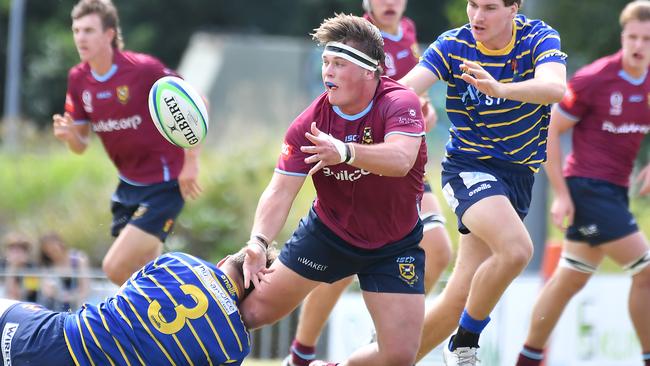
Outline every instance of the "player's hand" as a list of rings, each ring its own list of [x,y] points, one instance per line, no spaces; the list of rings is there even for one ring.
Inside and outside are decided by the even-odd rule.
[[[185,200],[190,199],[197,199],[202,192],[202,189],[198,182],[199,169],[197,161],[191,162],[186,159],[178,178],[179,187],[181,194]]]
[[[55,137],[60,141],[65,142],[72,141],[72,139],[76,137],[76,133],[73,124],[73,120],[70,114],[66,112],[64,115],[59,114],[55,114],[52,116],[53,124],[53,132]]]
[[[553,224],[561,230],[565,232],[567,228],[573,224],[575,210],[574,205],[570,196],[568,195],[559,195],[554,198],[550,211]]]
[[[640,183],[641,185],[639,191],[639,195],[643,196],[648,194],[649,192],[650,194],[650,164],[648,164],[640,171],[635,180],[636,183]]]
[[[481,92],[492,97],[501,98],[505,98],[502,92],[503,84],[494,79],[484,68],[477,63],[467,60],[459,66],[463,72],[461,76],[462,80],[472,85]]]
[[[429,132],[436,125],[437,121],[437,115],[435,109],[430,102],[429,96],[420,96],[420,101],[422,113],[424,118],[425,126],[425,132]]]
[[[245,256],[243,266],[244,286],[247,290],[252,282],[256,288],[262,282],[266,282],[264,277],[266,273],[270,273],[266,266],[266,252],[263,247],[254,243],[249,243],[245,248]]]
[[[316,164],[309,172],[309,176],[326,166],[340,164],[345,160],[345,144],[341,141],[321,131],[316,127],[316,123],[312,121],[311,128],[311,133],[307,132],[304,135],[314,144],[311,146],[301,146],[301,151],[312,155],[303,160],[308,164]]]

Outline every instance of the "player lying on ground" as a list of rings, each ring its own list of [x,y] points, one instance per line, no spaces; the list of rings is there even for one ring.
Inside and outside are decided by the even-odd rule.
[[[5,364],[16,366],[31,365],[67,366],[72,365],[240,365],[250,350],[249,335],[242,321],[238,307],[241,301],[254,288],[244,289],[242,266],[245,252],[241,251],[223,259],[216,265],[184,253],[168,253],[158,257],[133,274],[115,295],[98,304],[87,304],[75,313],[53,312],[37,304],[0,299],[0,323]],[[275,252],[270,250],[266,252],[268,268],[275,256]],[[259,273],[262,277],[271,270],[263,268]]]

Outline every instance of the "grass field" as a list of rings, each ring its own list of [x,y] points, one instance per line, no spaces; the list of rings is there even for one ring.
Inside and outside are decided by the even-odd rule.
[[[251,359],[247,359],[243,362],[242,366],[280,366],[281,362],[281,360],[267,360]]]

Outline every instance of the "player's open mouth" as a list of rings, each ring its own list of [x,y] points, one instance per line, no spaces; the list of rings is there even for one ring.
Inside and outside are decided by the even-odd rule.
[[[383,13],[384,16],[394,16],[398,13],[396,11],[392,10],[388,10]]]
[[[473,30],[478,31],[480,32],[485,30],[485,27],[474,25],[472,26]]]
[[[637,52],[634,52],[636,53],[632,53],[634,54],[632,55],[634,59],[639,60],[643,60],[643,55],[641,53]]]
[[[329,82],[325,82],[325,85],[328,90],[337,90],[338,88],[338,86],[333,83],[328,81]]]

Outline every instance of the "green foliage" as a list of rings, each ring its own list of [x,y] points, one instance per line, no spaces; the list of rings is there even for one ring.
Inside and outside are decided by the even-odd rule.
[[[623,0],[577,1],[560,1],[536,0],[541,5],[536,7],[538,13],[534,15],[540,18],[555,28],[561,34],[563,50],[569,55],[569,68],[571,72],[583,65],[605,55],[615,52],[620,46],[620,28],[618,22],[619,13],[629,1]]]
[[[109,235],[111,219],[110,208],[110,197],[118,182],[116,172],[97,139],[93,139],[88,150],[82,155],[71,154],[62,144],[52,143],[53,136],[40,136],[35,143],[44,146],[32,152],[15,156],[0,152],[0,162],[4,173],[0,175],[0,202],[4,202],[0,210],[0,233],[15,230],[23,231],[34,238],[51,230],[57,230],[73,246],[87,251],[97,266],[113,240]],[[205,149],[201,155],[200,182],[203,188],[203,194],[198,200],[187,203],[166,244],[168,250],[182,250],[208,258],[215,259],[239,249],[248,238],[258,198],[270,179],[278,153],[277,146],[266,147],[257,141],[250,141],[229,149]],[[314,196],[311,180],[307,180],[292,209],[285,229],[277,239],[281,244],[297,224],[299,218],[305,214]]]
[[[177,67],[183,52],[191,35],[198,30],[206,30],[223,33],[250,33],[288,35],[307,38],[309,33],[324,19],[338,12],[362,14],[361,1],[329,0],[228,1],[216,0],[166,1],[162,2],[114,0],[119,12],[126,48],[140,52],[151,53],[173,68]],[[61,112],[64,101],[68,69],[79,62],[70,31],[70,12],[77,0],[37,1],[26,1],[26,7],[23,43],[22,110],[25,117],[42,127],[48,126],[51,114]],[[410,2],[406,13],[417,22],[421,42],[431,42],[447,25],[443,13],[437,10],[441,1]],[[0,0],[0,71],[0,84],[4,85],[6,54],[6,34],[11,0]],[[0,88],[0,101],[4,96],[4,88]],[[454,2],[458,0],[446,0],[443,2]]]

